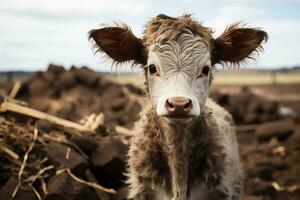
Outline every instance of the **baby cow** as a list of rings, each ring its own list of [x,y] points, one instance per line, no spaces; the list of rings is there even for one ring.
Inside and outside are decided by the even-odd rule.
[[[105,27],[89,31],[89,36],[95,43],[96,50],[104,53],[117,64],[129,61],[136,65],[140,65],[144,70],[148,100],[142,111],[140,120],[136,124],[134,130],[135,134],[131,141],[128,164],[127,181],[129,185],[129,199],[140,200],[239,200],[243,189],[243,176],[239,156],[234,124],[231,115],[218,105],[208,98],[208,92],[212,77],[213,66],[218,63],[238,65],[257,52],[262,49],[261,43],[267,40],[267,33],[259,29],[246,27],[239,24],[230,25],[217,39],[212,38],[212,29],[203,26],[188,15],[175,18],[161,14],[148,22],[145,28],[142,39],[137,38],[126,25],[113,27]]]

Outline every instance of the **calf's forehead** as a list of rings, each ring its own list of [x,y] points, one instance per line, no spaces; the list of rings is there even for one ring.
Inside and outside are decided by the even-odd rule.
[[[151,45],[149,53],[149,62],[155,62],[150,64],[158,64],[163,74],[167,74],[172,72],[181,71],[186,73],[192,75],[199,70],[202,66],[210,64],[210,53],[209,48],[207,44],[203,38],[197,35],[194,35],[192,32],[188,31],[187,32],[180,34],[178,38],[169,40],[163,44],[155,44]]]

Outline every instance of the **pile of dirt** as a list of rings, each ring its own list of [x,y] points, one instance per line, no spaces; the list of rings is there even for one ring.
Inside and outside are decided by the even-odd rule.
[[[22,116],[22,117],[9,114],[1,114],[0,119],[0,196],[0,200],[28,200],[41,199],[52,200],[69,199],[84,200],[88,199],[95,200],[115,200],[125,199],[126,195],[123,182],[125,178],[123,174],[126,164],[126,153],[128,149],[128,145],[124,142],[124,138],[118,136],[112,131],[107,132],[107,129],[102,129],[107,136],[101,136],[101,132],[94,133],[90,132],[78,132],[74,130],[56,126],[45,121],[37,120]]]
[[[237,125],[237,136],[240,147],[240,153],[245,175],[245,188],[243,200],[264,200],[285,199],[294,200],[299,199],[300,193],[300,132],[299,115],[294,111],[288,107],[284,107],[277,102],[264,98],[253,93],[250,87],[241,86],[239,93],[234,93],[222,92],[218,90],[213,90],[211,96],[216,102],[229,111],[232,115],[234,120]]]
[[[50,64],[47,71],[34,73],[29,79],[22,84],[22,87],[16,98],[25,102],[31,107],[60,117],[74,121],[78,121],[84,117],[93,113],[104,113],[106,123],[116,125],[131,127],[133,122],[137,119],[137,113],[141,110],[140,101],[141,90],[131,85],[120,85],[109,80],[103,75],[92,70],[86,67],[77,68],[72,66],[70,70],[66,70],[61,66]]]
[[[294,200],[299,199],[300,193],[300,179],[299,175],[300,171],[300,124],[297,125],[294,119],[286,118],[287,119],[278,120],[262,124],[253,129],[246,130],[245,128],[241,127],[237,134],[240,147],[240,153],[246,178],[245,183],[245,195],[244,200],[272,200],[276,199],[280,200],[285,199]]]
[[[12,102],[56,116],[76,122],[89,122],[92,116],[104,116],[104,121],[92,131],[79,131],[55,125],[43,120],[38,120],[27,116],[9,112],[0,114],[0,200],[13,199],[45,199],[49,200],[70,199],[83,200],[87,199],[104,200],[118,200],[125,199],[127,190],[124,184],[125,176],[126,157],[128,148],[128,136],[117,133],[115,127],[131,127],[138,117],[138,113],[141,109],[142,91],[131,85],[121,85],[108,80],[104,75],[95,72],[86,67],[77,68],[73,66],[70,70],[66,70],[61,66],[50,64],[47,71],[34,73],[31,77],[24,81],[15,98]],[[7,84],[7,88],[1,89],[1,94],[11,91],[12,86]],[[2,97],[0,104],[8,100]]]
[[[280,112],[280,108],[278,103],[274,101],[271,101],[261,97],[254,94],[249,87],[242,87],[240,92],[235,94],[226,93],[222,93],[219,91],[213,91],[211,96],[216,102],[229,111],[232,115],[234,119],[236,124],[257,124],[265,122],[277,120],[282,118],[282,114]]]
[[[142,91],[132,86],[113,83],[101,74],[84,67],[80,68],[73,67],[69,70],[65,70],[62,66],[50,65],[47,71],[35,73],[24,83],[16,98],[23,101],[30,107],[67,119],[77,122],[89,115],[103,113],[105,120],[94,132],[80,132],[54,125],[44,121],[10,113],[0,114],[0,200],[10,200],[14,193],[15,199],[56,199],[77,199],[114,200],[125,199],[127,190],[124,184],[124,174],[126,163],[126,156],[130,139],[128,135],[121,135],[113,128],[117,125],[131,127],[138,116],[142,103],[141,97]],[[279,104],[257,96],[248,89],[243,87],[241,94],[225,94],[218,91],[214,92],[212,96],[216,101],[231,112],[237,124],[237,135],[240,145],[240,153],[246,177],[245,182],[245,194],[242,200],[280,200],[284,199],[295,200],[300,198],[300,126],[296,119],[281,114]],[[111,194],[105,188],[114,189],[117,193]]]

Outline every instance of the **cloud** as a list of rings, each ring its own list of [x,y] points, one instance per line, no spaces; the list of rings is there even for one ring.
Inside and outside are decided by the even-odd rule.
[[[256,5],[265,3],[270,4],[275,4],[279,3],[288,4],[300,4],[299,0],[250,0],[252,1],[246,0],[225,0],[225,2],[230,3],[237,3],[252,4]]]
[[[237,22],[251,23],[255,23],[259,21],[259,19],[263,19],[267,14],[264,10],[257,7],[243,4],[227,4],[229,5],[222,6],[217,9],[216,14],[213,19],[208,22],[212,24],[212,26],[216,28],[216,34],[220,34],[226,27],[229,24]]]
[[[265,46],[265,52],[260,55],[257,65],[263,67],[277,67],[300,64],[300,59],[297,43],[300,32],[300,18],[289,18],[289,10],[276,10],[277,17],[274,17],[273,5],[296,5],[298,1],[290,0],[286,3],[282,0],[255,0],[251,1],[241,0],[210,1],[200,0],[166,0],[162,1],[154,0],[76,0],[28,0],[24,1],[16,0],[0,0],[0,58],[0,66],[9,69],[22,69],[26,66],[30,69],[43,69],[49,61],[66,64],[86,64],[102,70],[110,70],[100,63],[100,56],[93,57],[90,45],[87,39],[87,31],[103,22],[122,21],[126,22],[137,36],[141,35],[144,24],[152,17],[160,13],[178,16],[184,13],[195,13],[194,17],[204,21],[204,25],[214,28],[216,38],[231,22],[243,21],[254,27],[263,27],[270,35],[269,41]]]
[[[272,19],[271,14],[261,7],[239,2],[240,3],[229,3],[225,6],[218,7],[215,17],[206,24],[212,25],[215,29],[215,37],[219,36],[225,29],[227,25],[228,25],[234,22],[241,21],[247,24],[252,27],[260,27],[267,31],[269,35],[269,40],[264,46],[265,51],[257,57],[257,62],[253,63],[250,67],[257,67],[257,66],[270,68],[271,67],[285,67],[292,66],[300,64],[300,59],[299,46],[296,41],[300,34],[300,20],[278,19]]]
[[[38,11],[41,13],[53,13],[51,14],[60,13],[66,13],[70,14],[75,13],[97,12],[112,12],[119,13],[117,12],[128,13],[140,13],[145,11],[149,6],[149,1],[127,0],[120,1],[116,0],[112,0],[108,1],[104,0],[52,0],[48,1],[32,0],[21,1],[17,0],[12,0],[8,1],[1,2],[1,10],[8,10],[12,12],[14,11],[27,12]]]
[[[263,20],[258,24],[262,27],[269,33],[269,40],[266,46],[264,55],[261,59],[260,64],[262,66],[273,67],[271,66],[280,67],[285,67],[292,66],[300,64],[300,54],[298,40],[300,33],[300,21],[277,20],[275,21],[268,20],[264,21]]]

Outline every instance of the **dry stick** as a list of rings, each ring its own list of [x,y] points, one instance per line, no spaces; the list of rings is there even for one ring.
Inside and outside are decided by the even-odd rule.
[[[94,190],[96,194],[99,198],[99,199],[104,200],[109,200],[109,198],[108,194],[103,191],[95,189],[96,190]],[[98,184],[99,184],[96,179],[92,173],[88,168],[85,174],[88,180],[88,181],[97,183]]]
[[[122,91],[125,95],[126,96],[131,100],[136,101],[141,105],[142,105],[144,104],[143,97],[137,95],[129,91],[130,90],[126,87],[122,87]]]
[[[251,124],[247,125],[241,125],[236,127],[236,131],[239,132],[256,131],[255,130],[262,124]]]
[[[300,189],[300,185],[283,186],[281,186],[276,182],[272,182],[272,184],[273,188],[277,191],[287,191],[292,192],[296,190]]]
[[[32,143],[30,145],[24,156],[23,161],[18,174],[18,184],[16,186],[15,190],[13,191],[12,198],[14,198],[18,190],[21,185],[21,180],[24,169],[26,165],[26,164],[29,154],[32,150],[35,144],[35,142],[37,138],[38,134],[38,130],[35,128],[34,130]]]
[[[83,124],[83,126],[90,130],[95,131],[96,131],[96,129],[100,126],[104,124],[105,118],[104,114],[102,112],[97,115],[98,114],[93,113],[90,115],[81,120],[80,121],[81,124]]]
[[[105,120],[105,117],[103,113],[99,113],[95,118],[94,122],[90,125],[90,129],[94,131],[101,125],[103,125]]]
[[[130,137],[134,136],[133,132],[131,130],[121,126],[115,126],[115,131],[116,133]]]
[[[8,111],[32,117],[38,119],[43,120],[65,127],[72,128],[78,131],[85,131],[94,132],[88,128],[87,128],[80,124],[67,120],[54,116],[48,114],[25,106],[19,105],[13,102],[3,102],[0,106],[0,112],[4,112]],[[115,129],[116,133],[127,136],[132,137],[133,133],[128,129],[124,127],[118,126],[116,126]]]
[[[66,171],[70,177],[77,181],[90,187],[104,191],[108,193],[114,194],[117,192],[113,189],[109,189],[102,186],[98,184],[92,182],[88,182],[79,178],[72,173],[70,169],[66,169]]]
[[[18,92],[21,87],[21,81],[16,81],[8,97],[10,99],[14,99],[16,96]]]
[[[42,198],[38,191],[31,185],[33,184],[29,184],[30,187],[38,199],[38,200],[42,200]]]
[[[70,157],[70,152],[71,148],[69,147],[68,147],[65,155],[65,159],[68,160]]]
[[[5,144],[0,143],[0,151],[4,152],[5,153],[10,157],[15,160],[19,160],[19,155],[14,152],[8,148],[3,145]]]
[[[47,188],[47,186],[45,182],[44,178],[41,178],[41,187],[44,194],[45,195],[49,194],[48,193]]]
[[[3,102],[0,106],[0,112],[4,112],[8,111],[17,113],[35,118],[43,120],[65,127],[72,128],[79,131],[92,131],[77,123],[67,120],[51,115],[48,114],[28,107],[16,104],[17,103],[6,101],[8,102]]]
[[[47,171],[52,169],[55,167],[52,165],[50,165],[38,171],[38,173],[34,175],[29,177],[25,180],[22,182],[30,182],[34,183],[39,177]]]
[[[64,169],[58,170],[57,169],[56,175],[60,174],[64,172],[68,172],[66,173],[73,179],[78,182],[93,188],[96,189],[109,193],[114,194],[117,192],[113,189],[109,189],[102,186],[98,184],[93,182],[89,182],[81,179],[74,175],[69,168]]]

